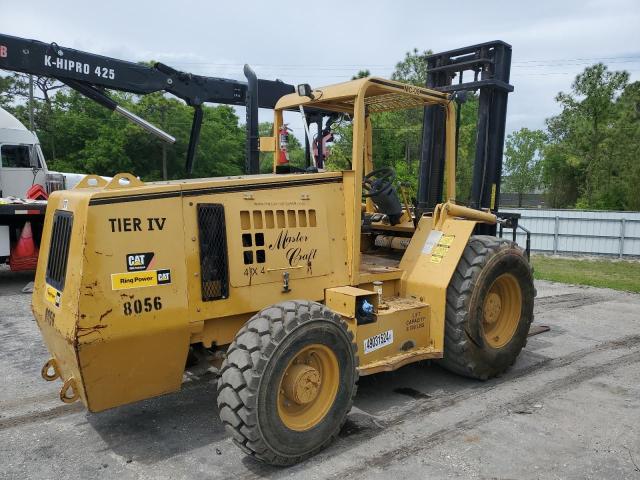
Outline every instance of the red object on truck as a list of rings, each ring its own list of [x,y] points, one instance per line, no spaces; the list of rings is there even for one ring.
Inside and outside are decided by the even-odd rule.
[[[26,194],[26,198],[36,200],[48,200],[48,195],[45,189],[42,185],[38,184],[34,184],[28,189]]]

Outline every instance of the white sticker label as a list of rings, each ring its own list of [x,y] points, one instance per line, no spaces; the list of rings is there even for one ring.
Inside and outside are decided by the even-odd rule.
[[[444,233],[440,231],[432,230],[429,234],[423,247],[422,252],[424,254],[430,254],[435,246],[439,241],[443,234]]]
[[[393,343],[393,330],[389,330],[368,338],[363,341],[364,345],[364,353],[367,354],[385,346],[389,345]]]

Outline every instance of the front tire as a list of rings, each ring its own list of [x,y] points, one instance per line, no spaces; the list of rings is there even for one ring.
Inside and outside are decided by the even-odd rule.
[[[513,364],[526,343],[530,325],[533,319],[533,303],[535,292],[531,267],[522,249],[513,242],[490,236],[471,236],[448,287],[445,326],[444,358],[439,362],[444,368],[467,377],[485,380],[501,374]]]
[[[237,334],[227,353],[218,386],[218,405],[221,419],[236,444],[248,454],[261,461],[275,465],[288,465],[297,463],[313,455],[331,443],[339,432],[352,405],[358,376],[356,350],[352,335],[341,317],[319,303],[304,301],[291,301],[275,305],[260,312],[250,319]]]

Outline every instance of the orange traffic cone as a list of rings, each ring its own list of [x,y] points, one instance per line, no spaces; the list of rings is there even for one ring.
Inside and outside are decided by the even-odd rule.
[[[39,253],[34,241],[30,222],[26,222],[22,230],[20,237],[15,245],[12,249],[10,255],[9,263],[11,271],[35,270],[37,265],[38,253]]]

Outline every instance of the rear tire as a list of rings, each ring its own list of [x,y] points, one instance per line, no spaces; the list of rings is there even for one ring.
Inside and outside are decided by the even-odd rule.
[[[356,348],[352,336],[342,318],[319,303],[304,301],[289,301],[269,307],[252,317],[240,330],[228,350],[218,385],[218,405],[221,419],[234,441],[244,452],[261,461],[274,465],[288,465],[297,463],[315,454],[330,444],[338,434],[352,405],[358,379]]]
[[[445,368],[460,375],[484,380],[501,374],[511,366],[526,343],[530,325],[533,319],[533,303],[535,292],[531,267],[522,249],[513,242],[491,236],[471,236],[448,287],[445,326],[444,358],[438,362]]]

